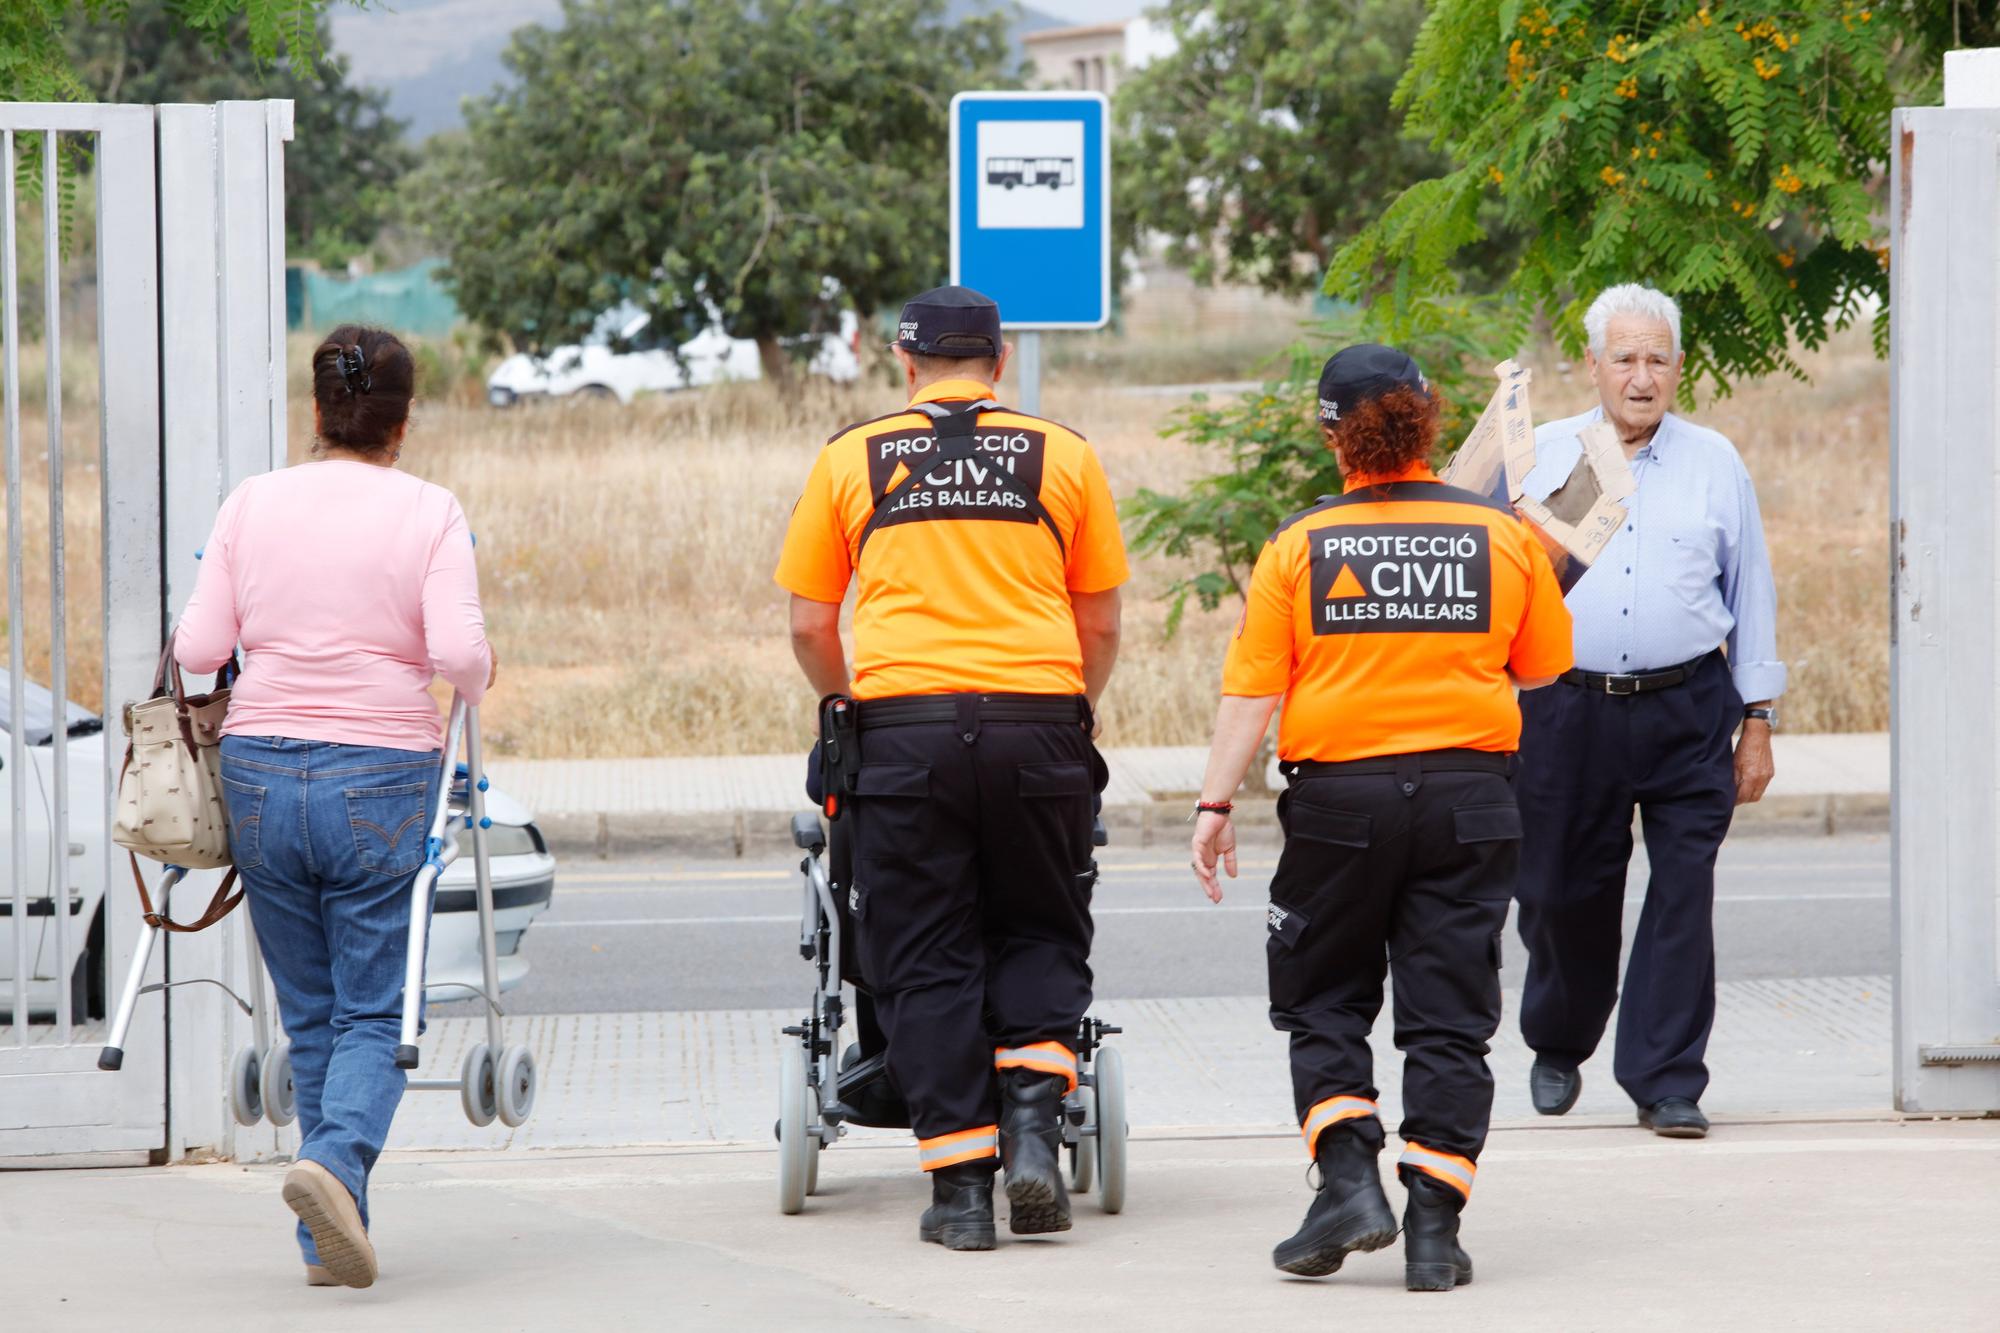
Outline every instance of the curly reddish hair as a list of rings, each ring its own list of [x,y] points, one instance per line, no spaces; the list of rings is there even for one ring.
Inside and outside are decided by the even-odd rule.
[[[1339,448],[1349,472],[1371,475],[1393,474],[1430,457],[1439,432],[1440,404],[1434,390],[1399,387],[1349,409],[1333,427],[1329,447]]]

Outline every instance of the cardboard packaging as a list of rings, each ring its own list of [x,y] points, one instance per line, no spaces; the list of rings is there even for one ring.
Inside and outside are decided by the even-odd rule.
[[[1529,389],[1533,373],[1510,360],[1494,368],[1500,383],[1481,416],[1442,476],[1444,482],[1507,502],[1560,545],[1572,558],[1561,574],[1565,592],[1590,567],[1628,515],[1623,503],[1637,486],[1614,431],[1606,422],[1593,423],[1578,434],[1583,451],[1566,479],[1541,501],[1526,494],[1525,483],[1537,462]]]

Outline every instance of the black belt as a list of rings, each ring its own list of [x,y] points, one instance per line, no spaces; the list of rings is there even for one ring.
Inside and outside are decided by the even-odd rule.
[[[1572,669],[1558,678],[1562,683],[1594,692],[1600,692],[1616,696],[1628,696],[1677,686],[1691,679],[1697,669],[1712,655],[1713,651],[1681,665],[1653,672],[1625,674],[1601,674]]]
[[[1475,772],[1511,776],[1515,757],[1510,753],[1462,749],[1442,749],[1395,756],[1381,756],[1345,761],[1280,761],[1279,770],[1288,782],[1321,777],[1399,774],[1413,769],[1419,772]]]
[[[962,724],[962,729],[970,729],[980,723],[999,722],[1068,723],[1090,728],[1093,716],[1086,696],[986,693],[899,696],[857,701],[858,725],[863,731],[886,726],[938,723]]]

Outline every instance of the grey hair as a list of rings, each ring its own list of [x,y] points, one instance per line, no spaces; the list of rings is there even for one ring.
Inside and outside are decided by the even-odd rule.
[[[1672,298],[1653,288],[1638,283],[1626,283],[1607,288],[1596,297],[1583,317],[1589,349],[1600,358],[1604,354],[1607,326],[1612,317],[1635,316],[1665,323],[1669,329],[1673,356],[1681,353],[1681,315],[1679,306]]]

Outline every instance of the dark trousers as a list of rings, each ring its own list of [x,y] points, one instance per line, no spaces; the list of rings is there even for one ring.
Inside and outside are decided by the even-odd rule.
[[[1628,966],[1616,1037],[1614,1073],[1619,1084],[1643,1108],[1672,1095],[1698,1100],[1708,1083],[1704,1054],[1714,1015],[1714,863],[1733,816],[1735,787],[1732,738],[1743,706],[1721,652],[1706,658],[1683,685],[1631,696],[1614,696],[1560,683],[1523,695],[1524,732],[1518,789],[1525,830],[1519,888],[1519,927],[1530,955],[1521,1018],[1524,1039],[1544,1060],[1572,1069],[1593,1054],[1619,996],[1618,973],[1623,909],[1634,807],[1638,810],[1652,871]]]
[[[857,932],[861,964],[887,1037],[890,1073],[908,1101],[914,1131],[921,1142],[991,1126],[998,1120],[995,1050],[1052,1042],[1071,1048],[1091,997],[1092,799],[1106,775],[1087,734],[1074,723],[985,722],[967,740],[955,723],[882,726],[863,732],[857,790],[851,804]]]
[[[1407,758],[1397,774],[1314,777],[1296,781],[1278,800],[1285,841],[1272,884],[1267,946],[1272,1023],[1288,1034],[1296,1108],[1302,1126],[1330,1099],[1377,1097],[1367,1039],[1383,1002],[1384,972],[1393,972],[1394,1041],[1405,1056],[1403,1139],[1433,1151],[1475,1161],[1487,1134],[1494,1085],[1484,1057],[1500,1021],[1499,950],[1514,879],[1521,826],[1509,780],[1502,773],[1422,772]],[[1380,1122],[1362,1114],[1353,1129],[1380,1144]]]

